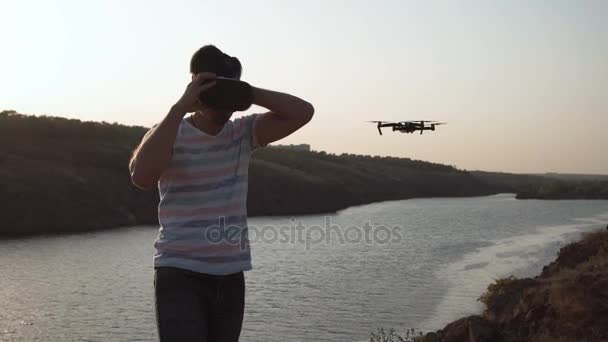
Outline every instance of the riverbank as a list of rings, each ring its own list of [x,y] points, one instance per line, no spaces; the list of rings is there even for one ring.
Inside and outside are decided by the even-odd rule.
[[[585,235],[580,241],[562,247],[556,260],[543,268],[541,274],[533,278],[512,278],[501,279],[490,285],[487,291],[478,299],[486,306],[482,315],[474,315],[454,321],[439,331],[426,334],[421,340],[427,342],[486,341],[506,342],[515,341],[608,341],[608,231],[601,231]]]

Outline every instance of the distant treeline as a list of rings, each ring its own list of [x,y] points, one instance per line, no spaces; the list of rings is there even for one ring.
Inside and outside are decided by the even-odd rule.
[[[516,195],[518,199],[601,199],[608,199],[608,181],[602,180],[567,181],[556,179],[550,179],[525,187],[521,187]]]
[[[147,128],[103,122],[83,122],[79,120],[55,117],[22,115],[11,111],[2,111],[0,115],[0,205],[3,220],[0,235],[41,234],[45,233],[86,231],[128,225],[157,224],[157,191],[142,191],[132,186],[127,166],[131,152],[146,132]],[[338,155],[321,152],[282,148],[256,150],[251,163],[248,205],[249,215],[283,215],[331,212],[355,205],[377,201],[424,197],[474,196],[516,191],[524,186],[529,188],[545,177],[469,172],[445,165],[403,158],[377,157],[347,154]]]
[[[489,183],[513,193],[516,193],[516,198],[521,199],[608,199],[608,178],[604,175],[585,175],[549,173],[541,175],[528,175],[490,172],[474,171],[473,174],[477,177]]]

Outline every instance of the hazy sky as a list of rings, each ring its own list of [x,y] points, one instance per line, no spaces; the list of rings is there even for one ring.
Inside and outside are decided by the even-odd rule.
[[[525,172],[563,172],[608,173],[608,115],[608,1],[511,0],[493,1],[328,1],[128,1],[3,1],[0,5],[0,109],[14,109],[22,113],[45,114],[149,126],[161,119],[189,83],[188,62],[194,50],[209,42],[240,58],[244,66],[243,79],[256,86],[293,93],[312,102],[317,109],[313,121],[283,143],[310,143],[314,149],[325,151],[400,156],[451,164],[460,168]],[[411,135],[388,132],[382,137],[367,120],[419,120],[425,119],[450,122],[431,134]]]

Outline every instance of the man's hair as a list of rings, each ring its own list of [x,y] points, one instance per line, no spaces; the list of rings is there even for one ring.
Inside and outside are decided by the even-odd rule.
[[[234,78],[240,78],[242,70],[241,62],[236,57],[232,57],[224,53],[219,49],[213,45],[205,45],[195,52],[191,59],[190,66],[190,72],[193,74],[204,72],[211,72],[223,77]]]

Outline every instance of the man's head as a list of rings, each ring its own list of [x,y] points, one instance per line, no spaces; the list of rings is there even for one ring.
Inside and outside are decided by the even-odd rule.
[[[229,56],[213,45],[205,45],[194,53],[190,62],[190,71],[193,77],[197,74],[203,72],[209,72],[214,73],[218,76],[231,78],[240,79],[242,71],[242,67],[240,61],[235,57]],[[229,120],[233,112],[220,111],[209,107],[204,107],[203,110],[215,123],[223,125]]]
[[[195,52],[191,59],[190,66],[190,71],[192,75],[195,75],[202,72],[211,72],[216,74],[219,76],[231,78],[240,79],[242,68],[240,61],[236,57],[232,57],[224,53],[219,49],[213,45],[206,45]]]

